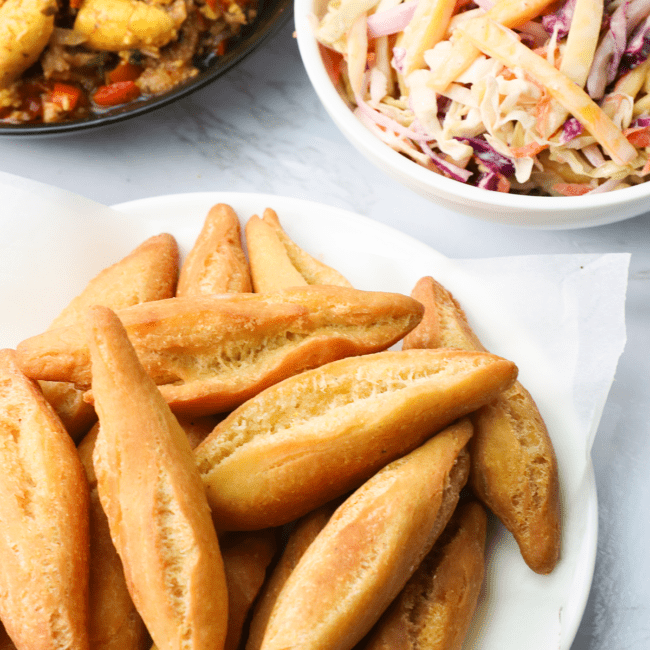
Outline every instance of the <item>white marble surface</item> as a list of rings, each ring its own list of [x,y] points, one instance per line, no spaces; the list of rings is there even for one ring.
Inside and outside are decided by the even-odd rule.
[[[107,130],[43,139],[6,139],[0,141],[0,170],[59,186],[109,205],[138,198],[171,193],[203,191],[259,192],[303,198],[349,209],[395,227],[427,243],[449,257],[465,258],[547,253],[631,252],[627,311],[628,340],[592,451],[599,494],[599,542],[594,582],[583,620],[571,650],[647,650],[650,646],[650,562],[648,553],[650,533],[650,417],[650,356],[648,352],[650,321],[650,213],[618,224],[588,229],[564,231],[535,231],[482,223],[433,205],[376,171],[344,140],[322,108],[304,73],[290,23],[272,40],[217,83],[174,105]]]

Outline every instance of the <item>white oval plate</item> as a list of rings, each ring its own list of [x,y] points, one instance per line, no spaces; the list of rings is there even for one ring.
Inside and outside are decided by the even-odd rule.
[[[306,250],[344,274],[358,289],[409,292],[422,275],[432,275],[455,294],[487,348],[517,362],[523,382],[535,397],[549,427],[557,452],[561,478],[571,476],[573,453],[579,454],[587,442],[576,439],[568,396],[559,395],[555,385],[559,370],[552,367],[539,336],[522,326],[507,295],[512,289],[510,280],[504,284],[504,297],[486,291],[476,273],[466,273],[460,265],[413,238],[367,218],[342,210],[297,199],[265,195],[230,193],[199,193],[151,198],[114,206],[119,211],[132,217],[134,229],[140,231],[132,242],[134,246],[146,236],[166,230],[176,235],[183,253],[190,249],[209,208],[220,201],[235,208],[243,224],[253,214],[261,215],[266,206],[275,209],[288,234]],[[537,576],[524,564],[510,535],[498,523],[491,526],[488,548],[488,568],[480,605],[464,647],[485,650],[541,650],[570,648],[582,616],[592,581],[597,539],[597,502],[594,476],[589,462],[586,479],[575,487],[567,480],[562,482],[564,511],[562,559],[551,576]],[[566,493],[573,489],[581,491],[580,497]],[[578,509],[570,506],[575,502],[582,503]]]
[[[586,442],[575,432],[575,410],[562,377],[565,373],[547,349],[547,341],[534,330],[519,318],[516,305],[511,304],[513,278],[505,278],[501,289],[492,283],[487,291],[482,276],[394,229],[346,211],[297,199],[265,195],[233,193],[199,193],[158,197],[126,203],[113,207],[118,213],[94,214],[91,222],[59,220],[37,245],[24,228],[19,236],[9,223],[3,225],[5,251],[15,253],[12,260],[11,277],[0,276],[0,345],[8,346],[43,329],[101,268],[127,254],[147,237],[166,231],[177,237],[183,255],[191,248],[209,208],[219,201],[231,205],[244,223],[250,216],[272,206],[290,236],[306,250],[343,273],[358,289],[409,292],[420,277],[431,274],[451,290],[466,310],[469,319],[487,348],[518,363],[521,380],[534,396],[547,423],[556,448],[562,486],[563,522],[562,558],[551,576],[537,576],[524,564],[511,537],[497,522],[490,523],[487,572],[481,601],[465,646],[483,650],[568,650],[578,629],[592,581],[597,538],[597,504],[595,482]],[[15,302],[22,294],[23,304]]]

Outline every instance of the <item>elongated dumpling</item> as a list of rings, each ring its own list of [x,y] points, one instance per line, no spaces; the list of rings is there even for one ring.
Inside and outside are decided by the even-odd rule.
[[[409,297],[395,293],[362,291],[336,286],[310,286],[293,288],[270,294],[235,294],[174,298],[136,305],[118,312],[141,362],[175,412],[191,415],[207,415],[230,410],[268,386],[289,376],[340,358],[383,350],[394,344],[418,323],[423,311],[421,304]],[[89,388],[91,376],[88,347],[82,326],[73,326],[49,331],[21,342],[17,349],[22,371],[32,378],[74,382],[77,386]]]
[[[456,506],[459,494],[467,479],[469,468],[468,456],[464,448],[472,433],[471,423],[465,419],[449,427],[409,454],[388,465],[353,493],[337,510],[303,555],[278,596],[270,617],[260,650],[284,650],[288,648],[308,648],[312,650],[351,650],[369,630],[404,586],[444,529]]]
[[[455,350],[413,350],[409,351],[389,351],[334,362],[283,381],[252,398],[228,416],[194,451],[217,525],[226,529],[253,529],[284,524],[357,487],[385,465],[416,447],[456,419],[491,401],[515,380],[517,372],[514,363],[486,353]]]
[[[88,605],[88,484],[73,442],[60,421],[35,384],[24,377],[17,367],[14,350],[1,350],[0,355],[0,516],[2,531],[0,538],[0,617],[17,650],[89,650],[87,623]]]
[[[100,427],[93,458],[100,500],[108,519],[112,539],[121,558],[129,592],[153,639],[160,650],[212,650],[223,647],[227,630],[228,602],[224,569],[217,537],[188,439],[153,382],[142,368],[122,326],[114,312],[106,308],[96,307],[90,310],[86,324],[92,364],[93,384]]]

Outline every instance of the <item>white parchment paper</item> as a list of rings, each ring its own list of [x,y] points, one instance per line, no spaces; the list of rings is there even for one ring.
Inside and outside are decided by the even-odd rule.
[[[479,608],[465,647],[484,650],[567,649],[579,625],[591,582],[596,545],[597,505],[590,450],[625,341],[624,309],[629,260],[627,254],[527,256],[492,259],[451,260],[421,243],[390,228],[342,210],[295,199],[257,194],[205,193],[159,197],[110,208],[56,188],[0,173],[0,347],[14,347],[22,339],[40,332],[98,271],[127,254],[147,237],[166,231],[175,235],[184,254],[191,247],[209,207],[220,201],[232,205],[243,220],[267,207],[275,208],[287,232],[305,249],[339,270],[359,289],[409,292],[420,277],[430,274],[454,293],[486,348],[518,363],[520,379],[536,400],[548,426],[557,453],[560,472],[563,523],[562,558],[551,576],[537,576],[525,566],[511,537],[494,521],[490,531],[487,575]]]

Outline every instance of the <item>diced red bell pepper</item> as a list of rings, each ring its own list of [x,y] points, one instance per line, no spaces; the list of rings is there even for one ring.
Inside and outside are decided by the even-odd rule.
[[[120,81],[99,87],[93,97],[94,102],[99,105],[106,107],[119,105],[133,100],[140,96],[141,92],[134,81],[129,80],[125,81]]]
[[[107,77],[110,84],[125,81],[134,81],[139,77],[143,70],[142,66],[137,65],[126,61],[121,61],[114,69],[107,73]]]
[[[57,105],[65,111],[69,112],[74,110],[78,104],[82,94],[81,89],[72,85],[59,82],[56,82],[47,100]]]
[[[633,128],[627,129],[624,132],[629,142],[634,146],[638,148],[644,148],[650,146],[650,129],[646,126],[641,128]]]

